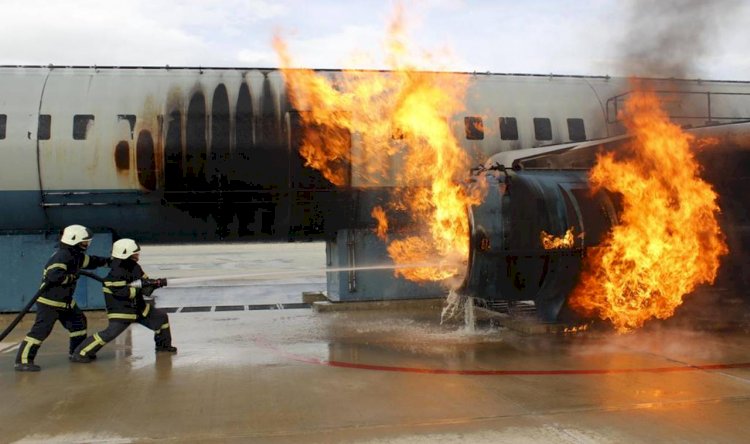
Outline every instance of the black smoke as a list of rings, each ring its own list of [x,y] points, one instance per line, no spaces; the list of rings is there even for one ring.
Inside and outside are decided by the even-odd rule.
[[[624,37],[620,44],[623,64],[622,70],[629,75],[668,78],[678,78],[695,77],[699,67],[728,29],[734,17],[738,16],[737,11],[743,8],[743,0],[628,0],[625,17],[625,30]]]

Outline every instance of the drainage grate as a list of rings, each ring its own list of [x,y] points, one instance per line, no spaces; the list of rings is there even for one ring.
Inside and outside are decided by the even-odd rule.
[[[235,311],[245,311],[245,305],[222,305],[213,307],[208,306],[180,307],[158,307],[162,310],[171,313],[204,312],[208,312],[212,311],[212,307],[216,312]],[[279,303],[275,304],[264,304],[248,305],[247,309],[252,311],[261,310],[272,310],[295,309],[300,309],[311,308],[312,304],[308,303]]]
[[[310,308],[312,304],[306,303],[288,303],[286,304],[282,304],[284,309],[295,309]]]
[[[244,311],[246,306],[242,305],[226,305],[224,306],[215,306],[215,307],[214,311],[218,312],[222,311]]]
[[[267,304],[249,305],[247,310],[274,310],[291,309],[310,308],[312,304],[306,303],[279,303],[277,304]]]
[[[183,307],[181,311],[181,313],[192,312],[207,312],[211,311],[212,306],[197,306],[193,307]]]
[[[250,305],[248,306],[248,310],[272,310],[281,308],[278,306],[281,304],[259,304],[257,305]]]

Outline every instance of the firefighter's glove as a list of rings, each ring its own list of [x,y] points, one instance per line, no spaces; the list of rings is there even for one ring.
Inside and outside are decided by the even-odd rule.
[[[156,287],[149,285],[144,285],[141,290],[141,293],[145,300],[146,299],[152,299],[152,294],[156,288]]]

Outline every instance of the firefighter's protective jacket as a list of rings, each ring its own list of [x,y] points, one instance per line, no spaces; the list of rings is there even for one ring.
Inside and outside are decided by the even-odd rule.
[[[152,308],[150,303],[144,301],[144,293],[154,289],[138,288],[128,286],[133,282],[148,277],[137,262],[130,259],[113,259],[111,265],[111,272],[104,278],[103,289],[107,311],[109,319],[116,319],[126,321],[135,321],[139,316],[146,317]]]
[[[42,281],[43,290],[37,300],[38,303],[61,308],[68,308],[74,305],[73,297],[80,270],[85,269],[93,269],[107,265],[110,259],[106,258],[87,255],[84,250],[77,246],[71,246],[60,243],[58,248],[49,259],[44,269]]]

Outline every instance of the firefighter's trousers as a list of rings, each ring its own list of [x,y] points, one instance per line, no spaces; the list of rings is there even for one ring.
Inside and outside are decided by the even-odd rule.
[[[171,346],[171,335],[168,316],[165,311],[158,309],[150,309],[145,317],[139,314],[135,320],[115,318],[110,314],[109,323],[107,328],[85,339],[74,352],[78,354],[89,357],[96,354],[102,347],[113,340],[128,328],[132,322],[136,322],[154,331],[154,339],[156,347],[162,347]]]
[[[74,303],[70,306],[60,302],[60,306],[53,306],[41,303],[36,304],[37,309],[35,322],[27,335],[21,343],[16,359],[16,363],[33,363],[36,355],[42,343],[49,335],[52,332],[55,322],[58,321],[69,331],[70,338],[69,347],[69,354],[72,354],[77,347],[83,342],[86,337],[87,329],[87,320],[83,312]]]

